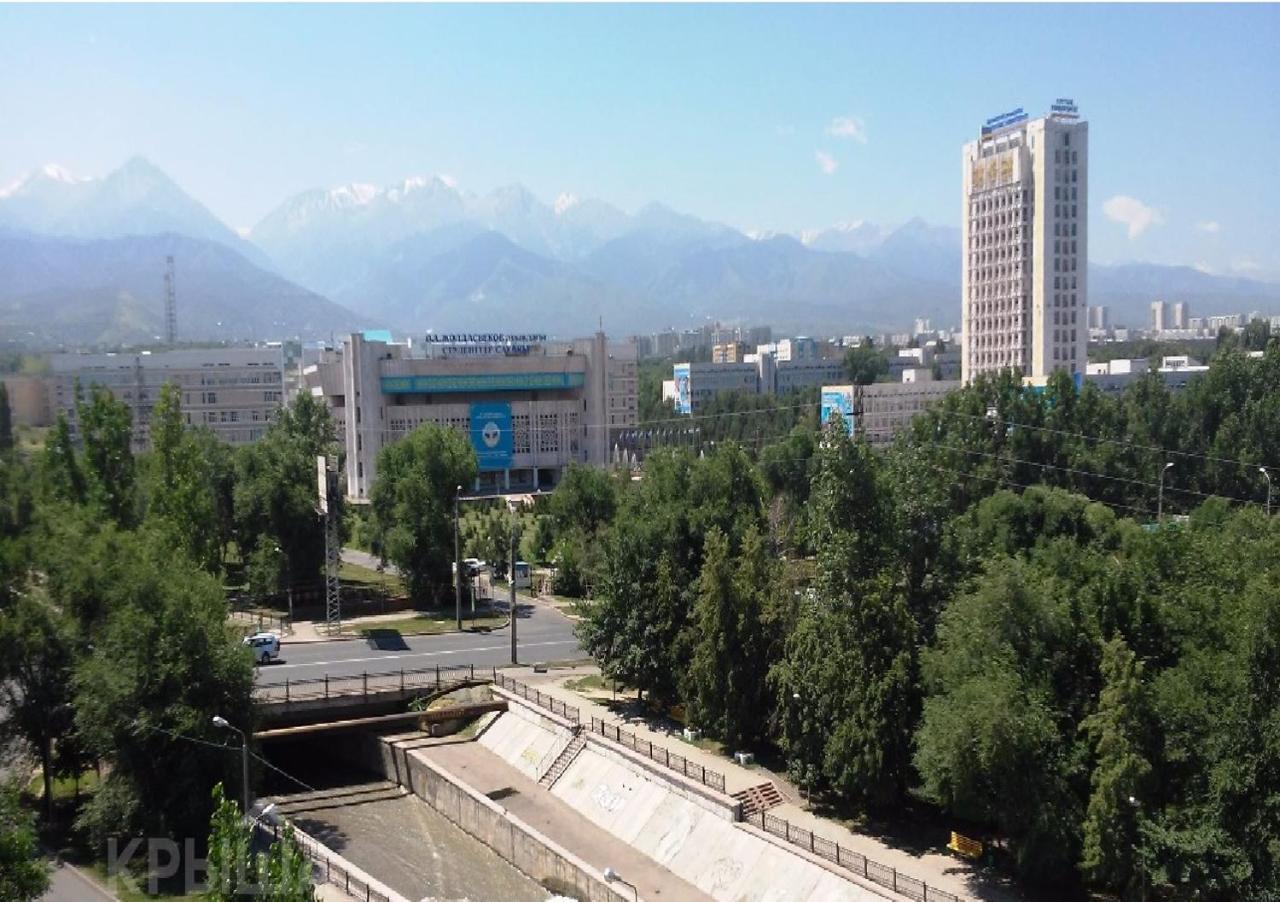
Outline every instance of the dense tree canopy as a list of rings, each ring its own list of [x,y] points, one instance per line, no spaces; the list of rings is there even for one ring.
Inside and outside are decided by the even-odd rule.
[[[442,601],[452,593],[452,562],[454,558],[454,500],[461,486],[464,490],[475,478],[477,467],[475,453],[467,439],[458,432],[432,423],[424,423],[398,442],[383,447],[378,458],[378,477],[370,494],[376,538],[386,557],[403,572],[415,599]]]

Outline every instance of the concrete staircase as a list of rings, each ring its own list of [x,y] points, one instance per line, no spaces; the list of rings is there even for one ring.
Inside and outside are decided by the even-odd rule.
[[[745,820],[782,803],[784,799],[773,782],[766,782],[745,789],[732,794],[732,797],[741,803],[741,818]]]
[[[587,741],[586,736],[583,732],[576,732],[573,737],[539,779],[538,784],[550,790],[576,758],[585,746]]]

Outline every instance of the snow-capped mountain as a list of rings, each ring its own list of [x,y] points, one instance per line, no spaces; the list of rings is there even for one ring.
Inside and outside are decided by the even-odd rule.
[[[143,157],[135,157],[102,178],[80,178],[55,165],[49,164],[0,192],[0,229],[44,235],[88,239],[104,239],[172,233],[216,242],[230,248],[261,265],[269,265],[266,256],[226,226],[204,206],[185,193],[168,176]]]
[[[846,252],[864,255],[877,248],[884,239],[884,234],[878,225],[860,220],[852,222],[843,222],[827,228],[802,231],[799,237],[804,245],[814,250],[837,252]]]

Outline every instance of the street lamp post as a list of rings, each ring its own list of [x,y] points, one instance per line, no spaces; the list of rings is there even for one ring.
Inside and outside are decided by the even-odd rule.
[[[511,663],[514,665],[518,663],[517,648],[517,604],[515,578],[516,552],[517,547],[516,536],[516,522],[513,518],[511,526],[509,559],[510,557],[509,588],[509,608],[511,643]]]
[[[1267,485],[1266,506],[1266,513],[1269,518],[1271,514],[1271,506],[1272,482],[1271,477],[1268,471],[1265,467],[1259,467],[1259,472],[1263,475],[1266,480]]]
[[[455,490],[454,517],[454,531],[455,549],[454,572],[456,618],[456,627],[459,632],[462,628],[461,607],[461,581],[459,531],[459,503],[462,486],[458,485]]]
[[[1142,861],[1141,854],[1136,842],[1133,844],[1134,860],[1137,867],[1138,889],[1138,898],[1140,902],[1146,898],[1146,880],[1145,869]],[[1135,817],[1140,817],[1141,804],[1137,798],[1131,795],[1126,799],[1135,812]]]
[[[231,724],[223,717],[216,714],[212,719],[213,724],[222,729],[229,729],[234,731],[241,737],[242,779],[242,811],[247,816],[250,809],[250,796],[248,746],[245,733]]]
[[[638,902],[638,890],[636,886],[623,878],[611,866],[604,869],[603,875],[607,883],[620,883],[630,888],[634,901]]]
[[[802,786],[802,790],[807,807],[811,807],[811,792],[810,785],[811,781],[810,774],[810,766],[806,762],[804,780]],[[794,692],[792,697],[798,706],[803,702],[799,692]]]
[[[1168,470],[1174,466],[1174,463],[1170,461],[1165,463],[1161,471],[1159,479],[1158,502],[1158,506],[1157,519],[1159,523],[1163,518],[1163,492],[1165,477]]]

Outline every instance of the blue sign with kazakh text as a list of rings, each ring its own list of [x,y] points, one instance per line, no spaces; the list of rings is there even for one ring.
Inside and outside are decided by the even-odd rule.
[[[484,402],[470,405],[470,440],[476,454],[480,471],[489,471],[510,469],[514,446],[511,407],[509,402]]]

